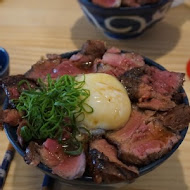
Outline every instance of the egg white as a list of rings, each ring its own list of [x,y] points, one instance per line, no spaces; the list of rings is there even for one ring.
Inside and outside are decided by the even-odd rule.
[[[128,120],[130,116],[131,110],[131,103],[126,90],[120,82],[114,77],[110,75],[102,73],[94,73],[90,74],[82,75],[76,77],[76,80],[81,81],[85,79],[85,84],[82,88],[90,90],[90,96],[85,102],[93,108],[93,113],[84,113],[85,115],[84,120],[80,123],[90,130],[98,129],[111,130],[115,130],[124,126]],[[80,118],[77,119],[80,120]]]

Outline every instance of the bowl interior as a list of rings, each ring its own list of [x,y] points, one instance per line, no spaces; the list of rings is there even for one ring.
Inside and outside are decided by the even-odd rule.
[[[40,163],[37,167],[46,174],[65,183],[76,185],[74,184],[84,185],[103,186],[114,186],[114,184],[100,184],[101,185],[96,184],[93,182],[91,177],[87,176],[83,176],[82,178],[70,181],[68,180],[66,180],[56,175],[52,174],[51,169],[50,169],[46,166],[44,164]],[[171,151],[170,151],[165,155],[159,159],[145,166],[139,168],[139,170],[140,176],[141,176],[149,172],[158,166],[162,163],[174,153],[177,149],[184,139],[188,129],[188,125],[185,129],[180,132],[181,138],[178,142],[172,149]],[[25,156],[25,152],[20,146],[18,143],[17,139],[16,128],[9,126],[8,124],[4,124],[4,128],[7,136],[9,140],[18,153],[23,157]],[[165,68],[151,60],[145,57],[144,56],[145,63],[150,66],[154,66],[160,69],[161,70],[166,70]],[[73,52],[65,53],[61,55],[64,58],[68,58],[72,55],[78,52],[79,51],[75,51]],[[7,97],[4,103],[4,109],[8,108],[9,106],[8,99]],[[183,100],[184,104],[189,105],[188,99],[186,95]],[[183,88],[181,88],[181,92],[185,92]],[[116,186],[117,184],[117,183],[115,184]]]

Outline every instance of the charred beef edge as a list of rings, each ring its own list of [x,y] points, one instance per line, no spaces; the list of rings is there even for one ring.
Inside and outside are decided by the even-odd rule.
[[[89,151],[88,160],[90,162],[89,167],[90,167],[93,174],[91,175],[95,175],[92,177],[96,179],[97,181],[96,176],[98,179],[100,175],[101,177],[101,182],[99,183],[112,183],[121,181],[125,180],[121,178],[125,178],[126,182],[130,183],[131,182],[135,180],[138,176],[138,174],[130,170],[128,170],[122,167],[122,165],[120,165],[117,163],[110,161],[108,157],[102,152],[98,151],[98,150],[94,148]],[[108,173],[106,174],[111,176],[106,176],[105,172],[104,174],[104,169],[105,171],[107,167],[111,166],[113,170],[111,171],[119,172],[117,173],[121,175],[119,176],[113,175],[112,177],[112,173]]]
[[[167,154],[163,156],[159,159],[155,161],[154,162],[147,165],[139,168],[139,170],[140,176],[145,174],[152,170],[158,166],[171,156],[180,145],[183,141],[186,135],[188,129],[188,125],[186,128],[181,131],[180,132],[181,139],[173,146],[172,150],[167,153]],[[166,70],[165,68],[157,63],[146,57],[143,57],[145,62],[146,65],[147,63],[147,65],[156,67],[161,70],[163,71]],[[183,102],[185,105],[189,105],[189,102],[187,96],[186,96],[184,97],[183,98]],[[180,86],[179,93],[184,93],[186,95],[184,90],[182,86],[181,88]]]
[[[143,175],[147,173],[152,170],[158,166],[171,156],[180,145],[185,137],[188,129],[188,125],[185,129],[180,132],[180,136],[182,137],[178,142],[172,149],[171,151],[170,151],[165,155],[159,159],[145,166],[139,168],[139,176]],[[25,155],[25,151],[23,151],[19,145],[18,146],[16,132],[16,128],[12,128],[7,124],[4,123],[4,128],[9,140],[12,144],[14,148],[18,151],[18,152],[23,158]],[[166,70],[164,67],[153,61],[143,56],[144,60],[147,65],[156,67],[161,70]],[[53,176],[51,173],[52,170],[48,168],[48,167],[41,163],[37,166],[40,170],[41,170],[45,171],[48,175]],[[70,58],[72,55],[77,53],[81,51],[80,50],[76,50],[74,51],[61,54],[61,58]],[[84,177],[74,180],[75,181],[81,181],[86,180],[84,181],[89,181],[90,184],[92,184],[92,177],[86,176],[82,176]],[[5,109],[10,108],[9,101],[8,97],[7,96],[3,105],[3,109]],[[184,97],[183,100],[184,104],[189,105],[189,102],[187,97]],[[182,86],[180,89],[180,92],[186,94]],[[129,51],[122,51],[124,50],[120,51],[123,53],[127,52]]]

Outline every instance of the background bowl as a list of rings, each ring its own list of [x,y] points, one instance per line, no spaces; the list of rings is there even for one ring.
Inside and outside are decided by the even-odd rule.
[[[90,186],[91,190],[94,186],[94,188],[107,186],[114,187],[122,186],[123,184],[126,185],[126,182],[122,183],[108,184],[97,184],[93,182],[91,177],[87,176],[83,176],[82,178],[74,180],[66,180],[52,173],[51,169],[50,169],[46,166],[44,164],[40,163],[37,167],[38,168],[43,172],[51,177],[60,181],[67,184],[77,185],[77,187],[86,187]],[[140,177],[141,176],[151,171],[157,167],[173,154],[177,149],[184,139],[188,129],[188,127],[185,128],[185,129],[180,132],[181,138],[175,146],[165,155],[153,162],[145,166],[139,168]],[[19,154],[23,157],[25,156],[25,150],[22,149],[19,144],[17,140],[16,128],[14,127],[9,126],[8,124],[4,124],[4,128],[7,136],[10,142]],[[165,68],[151,60],[145,57],[144,58],[145,63],[151,66],[155,66],[161,70],[166,70]],[[74,54],[75,54],[79,51],[75,51],[73,52],[65,53],[61,55],[64,58],[69,58]],[[4,109],[5,109],[9,107],[8,99],[7,97],[4,103]],[[188,99],[186,95],[183,100],[184,104],[189,105]],[[185,92],[183,88],[181,88],[181,92]],[[23,163],[24,165],[24,160]]]
[[[107,36],[119,39],[123,39],[128,38],[135,37],[141,34],[148,28],[157,22],[164,18],[164,17],[171,6],[173,0],[161,0],[157,3],[149,5],[145,5],[140,7],[130,7],[108,8],[103,8],[99,6],[95,5],[89,0],[78,0],[79,3],[84,13],[90,22],[93,24],[99,29]]]

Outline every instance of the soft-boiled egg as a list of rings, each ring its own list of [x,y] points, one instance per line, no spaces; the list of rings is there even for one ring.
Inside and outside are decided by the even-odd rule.
[[[91,73],[93,74],[80,75],[76,77],[76,80],[81,81],[85,79],[85,83],[83,88],[90,90],[90,96],[85,102],[94,109],[92,113],[84,113],[85,115],[84,120],[80,123],[90,130],[99,129],[110,130],[114,130],[123,127],[129,119],[131,111],[131,103],[126,90],[120,82],[114,77],[110,75],[102,73]]]

